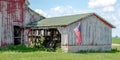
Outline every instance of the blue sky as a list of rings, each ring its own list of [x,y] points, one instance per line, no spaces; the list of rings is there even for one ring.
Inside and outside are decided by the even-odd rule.
[[[29,0],[30,4],[29,7],[30,7],[37,12],[42,15],[46,17],[53,17],[60,16],[69,15],[76,14],[87,13],[94,12],[96,13],[105,19],[116,27],[116,28],[111,31],[113,31],[112,36],[120,36],[120,0]]]
[[[35,0],[30,0],[31,5],[29,6],[34,9],[38,8],[46,10],[47,9],[49,9],[53,7],[60,6],[71,6],[75,8],[78,8],[85,9],[87,6],[87,2],[86,1],[88,0],[84,1],[86,0],[75,0],[77,1],[71,0],[72,1],[68,0],[37,0],[33,1]],[[81,5],[80,6],[80,4],[81,4]],[[36,7],[36,5],[37,5],[37,6]],[[78,7],[78,6],[79,6],[80,7]]]

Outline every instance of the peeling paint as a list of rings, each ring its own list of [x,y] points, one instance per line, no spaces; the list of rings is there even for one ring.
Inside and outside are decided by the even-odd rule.
[[[38,20],[40,20],[40,16],[36,13],[32,11],[31,10],[27,5],[26,1],[28,0],[0,0],[0,23],[1,21],[0,27],[1,31],[0,29],[0,37],[1,35],[0,40],[1,41],[0,46],[4,46],[5,45],[6,46],[10,44],[14,44],[14,33],[13,35],[14,30],[14,26],[20,26],[24,28],[23,26],[31,22]],[[23,39],[27,38],[25,37],[21,38]],[[25,35],[26,35],[25,33],[24,37]]]

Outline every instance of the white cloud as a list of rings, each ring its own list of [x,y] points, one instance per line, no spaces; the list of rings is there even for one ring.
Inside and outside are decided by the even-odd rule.
[[[115,14],[108,15],[105,14],[101,17],[103,17],[108,21],[113,24],[116,28],[113,28],[112,33],[112,35],[113,37],[118,36],[120,37],[120,34],[117,32],[120,32],[120,19],[117,15],[119,14],[115,15]]]
[[[57,6],[53,8],[51,8],[51,11],[57,13],[59,15],[63,15],[76,14],[81,12],[81,11],[74,9],[72,8],[74,7],[68,6]]]
[[[67,15],[78,14],[90,12],[90,10],[82,11],[78,9],[76,9],[71,6],[58,6],[51,8],[46,11],[44,11],[41,9],[35,9],[36,12],[46,17],[51,17],[62,16]]]
[[[120,25],[120,21],[119,18],[120,20],[119,16],[118,18],[117,15],[113,14],[109,15],[104,15],[106,14],[102,15],[102,17],[106,19],[107,21],[111,23],[115,26],[118,27]]]
[[[120,25],[120,21],[116,16],[112,16],[112,20],[114,20],[114,22],[113,22],[115,26],[119,26]]]
[[[114,5],[117,1],[118,0],[89,0],[88,4],[90,8],[98,7],[102,7]]]
[[[88,3],[88,7],[91,8],[96,8],[102,11],[103,12],[114,12],[115,10],[115,6],[117,2],[117,0],[89,0]]]
[[[107,6],[109,7],[104,7],[102,10],[105,12],[111,12],[115,11],[115,8],[112,6]]]
[[[120,33],[119,35],[120,30],[120,26],[115,28],[111,31],[113,32],[112,35],[113,37],[118,36],[120,37]]]
[[[118,13],[120,17],[120,9],[118,9]]]
[[[52,11],[60,13],[70,13],[76,11],[72,8],[74,7],[68,6],[58,6],[50,9],[52,10]]]
[[[49,14],[53,16],[62,16],[67,15],[76,14],[85,13],[81,11],[81,10],[73,8],[72,6],[57,6],[50,9],[51,12]]]
[[[35,9],[35,13],[36,12],[46,17],[50,17],[48,14],[41,9]]]

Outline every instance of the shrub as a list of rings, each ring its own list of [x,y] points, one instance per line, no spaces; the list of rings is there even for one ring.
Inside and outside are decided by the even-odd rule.
[[[42,36],[38,39],[33,39],[28,43],[30,44],[29,47],[34,48],[43,48],[45,46],[43,44],[44,40],[45,40],[43,36]]]

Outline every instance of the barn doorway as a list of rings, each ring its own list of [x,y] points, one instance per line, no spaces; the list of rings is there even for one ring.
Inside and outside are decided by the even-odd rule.
[[[55,48],[59,46],[61,46],[61,35],[60,32],[56,28],[50,28],[50,29],[31,29],[31,31],[29,32],[29,34],[28,34],[28,39],[29,39],[30,44],[32,43],[32,44],[34,44],[34,46],[36,46],[37,47],[37,45],[39,45],[39,43],[41,41],[40,39],[41,39],[42,36],[44,38],[43,46],[47,48]],[[38,46],[39,47],[39,46]]]
[[[51,48],[55,48],[59,46],[61,46],[61,35],[57,29],[45,29],[44,32],[45,39],[44,44],[45,47]]]
[[[22,28],[18,26],[14,26],[14,45],[18,45],[22,43]]]

